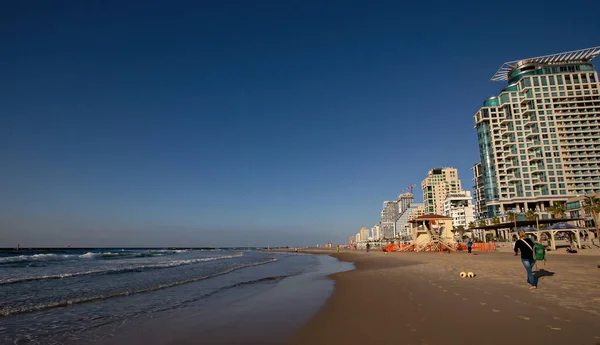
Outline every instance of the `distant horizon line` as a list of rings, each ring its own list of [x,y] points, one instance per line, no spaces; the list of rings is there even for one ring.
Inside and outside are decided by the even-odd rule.
[[[0,250],[8,250],[12,251],[17,250],[29,251],[38,250],[86,250],[109,249],[150,249],[148,250],[157,249],[179,249],[177,250],[186,249],[192,250],[207,249],[226,249],[249,248],[276,248],[293,247],[291,246],[270,246],[204,246],[200,247],[188,246],[128,246],[116,246],[94,247],[51,247],[53,246],[45,247],[0,247]]]

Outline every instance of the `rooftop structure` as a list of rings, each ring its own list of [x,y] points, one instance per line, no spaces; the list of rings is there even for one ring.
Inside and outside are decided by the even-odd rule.
[[[572,63],[587,63],[600,55],[600,46],[588,48],[572,51],[518,60],[507,62],[504,63],[491,79],[491,81],[506,81],[512,78],[511,74],[518,69],[524,71],[524,66],[531,66],[531,70],[535,69],[535,65],[562,65]]]

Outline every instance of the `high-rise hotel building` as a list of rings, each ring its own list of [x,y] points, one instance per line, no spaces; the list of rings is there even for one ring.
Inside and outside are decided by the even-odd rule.
[[[444,202],[448,194],[453,193],[458,193],[462,191],[461,182],[458,177],[458,173],[456,168],[446,167],[448,168],[435,168],[430,170],[427,177],[423,180],[421,184],[423,195],[423,202],[425,206],[425,214],[433,214],[442,215],[444,211]]]
[[[581,50],[519,60],[505,63],[493,76],[492,81],[507,81],[508,85],[497,96],[486,99],[482,108],[473,116],[477,132],[480,155],[480,178],[477,186],[483,189],[487,218],[510,211],[523,212],[532,209],[543,213],[554,201],[565,201],[572,195],[600,192],[600,85],[597,72],[590,62],[600,54],[600,46]]]

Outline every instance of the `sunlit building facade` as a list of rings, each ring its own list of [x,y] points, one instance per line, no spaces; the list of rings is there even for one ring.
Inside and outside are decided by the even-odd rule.
[[[508,85],[498,95],[487,99],[480,110],[473,116],[477,132],[480,155],[481,193],[485,199],[486,216],[490,218],[510,211],[521,212],[532,210],[542,213],[543,217],[548,217],[547,208],[557,201],[565,202],[571,196],[600,192],[600,85],[597,72],[591,62],[600,52],[600,47],[520,60],[505,63],[493,77],[492,81],[506,81]]]

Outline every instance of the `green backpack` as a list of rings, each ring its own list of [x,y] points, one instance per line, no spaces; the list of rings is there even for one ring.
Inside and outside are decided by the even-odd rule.
[[[540,243],[534,242],[533,252],[535,260],[538,261],[546,260],[545,259],[545,247]]]

